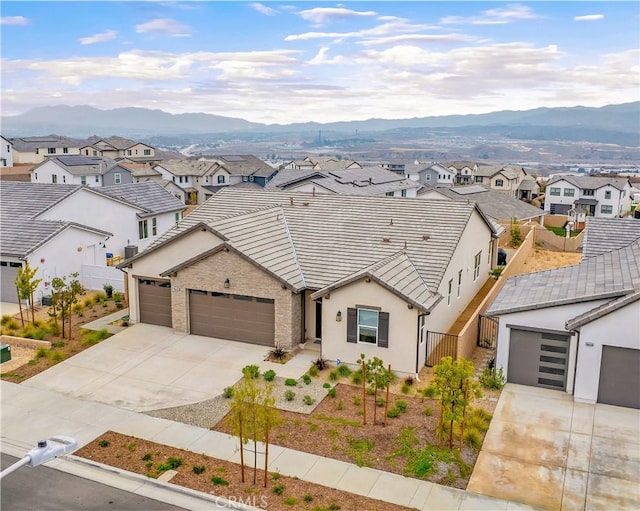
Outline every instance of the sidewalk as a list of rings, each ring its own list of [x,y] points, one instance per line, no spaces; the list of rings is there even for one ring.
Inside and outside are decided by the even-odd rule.
[[[109,430],[239,463],[236,438],[222,433],[145,415],[103,404],[85,401],[46,390],[29,387],[27,382],[18,385],[2,381],[0,385],[2,410],[2,451],[16,456],[15,447],[11,452],[4,450],[11,446],[34,446],[38,439],[62,433],[76,438],[81,446]],[[271,446],[269,470],[341,490],[423,510],[521,510],[534,508],[443,486],[355,465],[277,446]],[[99,482],[113,485],[114,472],[93,471]],[[202,502],[188,504],[189,509],[203,509]]]
[[[93,321],[82,325],[82,328],[90,330],[96,330],[106,329],[109,333],[114,334],[118,333],[126,329],[127,327],[112,325],[112,323],[129,315],[129,308],[124,308],[122,309]]]

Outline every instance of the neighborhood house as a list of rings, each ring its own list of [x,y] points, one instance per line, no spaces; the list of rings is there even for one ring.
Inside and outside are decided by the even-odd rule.
[[[486,282],[497,257],[497,238],[502,231],[473,204],[467,201],[428,201],[420,199],[348,196],[228,188],[221,191],[149,247],[119,266],[127,272],[131,321],[170,326],[174,331],[292,349],[305,342],[319,342],[323,358],[355,363],[361,353],[382,358],[397,371],[412,374],[420,370],[426,359],[426,331],[445,332]]]

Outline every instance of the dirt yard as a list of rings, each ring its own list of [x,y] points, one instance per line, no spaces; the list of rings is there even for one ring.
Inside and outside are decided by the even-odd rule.
[[[578,264],[582,258],[582,253],[566,252],[561,252],[535,248],[524,264],[526,265],[524,272],[528,273],[556,268],[570,266]]]

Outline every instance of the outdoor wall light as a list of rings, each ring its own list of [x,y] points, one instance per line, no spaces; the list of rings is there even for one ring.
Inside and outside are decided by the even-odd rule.
[[[336,322],[341,322],[342,318],[342,314],[340,310],[338,310],[336,316]]]
[[[230,281],[228,277],[224,282],[224,288],[228,289],[230,286]]]

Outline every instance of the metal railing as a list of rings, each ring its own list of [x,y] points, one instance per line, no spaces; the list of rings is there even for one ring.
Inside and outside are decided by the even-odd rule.
[[[450,356],[455,360],[457,358],[458,340],[458,336],[459,335],[428,331],[427,334],[427,345],[426,349],[425,366],[430,367],[439,364],[443,357]]]
[[[495,349],[496,347],[498,336],[498,328],[499,320],[496,318],[479,315],[478,320],[478,331],[477,346],[485,348]]]

